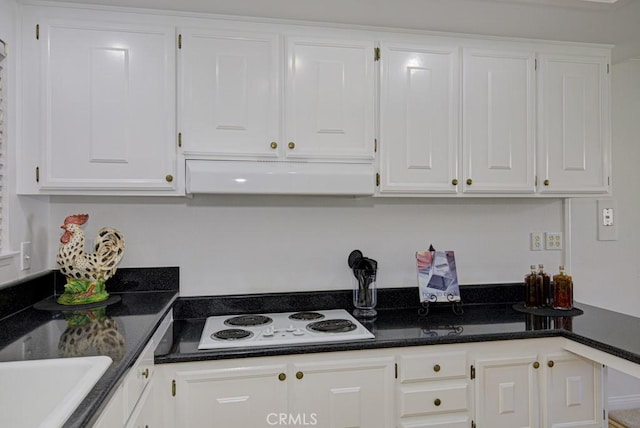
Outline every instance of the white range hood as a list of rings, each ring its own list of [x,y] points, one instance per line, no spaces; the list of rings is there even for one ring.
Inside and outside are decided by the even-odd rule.
[[[373,195],[375,175],[373,165],[369,163],[330,163],[257,161],[186,160],[186,191],[190,194],[270,194],[293,195]]]

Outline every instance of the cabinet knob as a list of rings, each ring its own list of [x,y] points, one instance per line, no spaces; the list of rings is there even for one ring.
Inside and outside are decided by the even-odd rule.
[[[437,397],[434,401],[434,405],[436,406],[440,406],[441,404],[441,400],[438,398]]]
[[[554,362],[555,361],[551,360],[550,361],[549,360],[547,364],[548,366],[548,367],[552,368],[554,366]]]
[[[287,380],[286,379],[286,375],[285,373],[281,373],[278,375],[278,379],[281,381]]]
[[[149,377],[149,369],[147,368],[142,372],[142,376],[146,379],[150,378]]]
[[[442,369],[441,368],[439,364],[435,364],[433,368],[434,372],[438,372]]]
[[[295,143],[293,142],[289,142],[288,144],[288,148],[290,149],[294,149],[295,147]]]
[[[276,149],[278,145],[277,142],[274,141],[270,143],[270,147],[273,149]]]
[[[451,183],[455,186],[458,185],[458,179],[453,179]]]
[[[470,178],[466,180],[466,184],[468,185],[472,185],[473,182],[471,178]]]
[[[303,372],[299,371],[296,374],[296,378],[298,379],[302,379],[304,375]]]
[[[171,183],[173,181],[174,177],[170,174],[168,176],[167,174],[165,178],[167,182]]]
[[[549,186],[550,184],[550,180],[546,179],[543,182],[544,186]]]
[[[533,363],[533,365],[534,369],[538,369],[540,365],[539,362],[538,363],[537,361]]]

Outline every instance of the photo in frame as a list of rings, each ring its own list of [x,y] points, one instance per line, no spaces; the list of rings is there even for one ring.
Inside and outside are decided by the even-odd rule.
[[[430,250],[416,252],[417,273],[420,299],[420,303],[427,302],[431,303],[444,302],[460,302],[461,300],[457,275],[454,251],[435,251],[431,246]]]

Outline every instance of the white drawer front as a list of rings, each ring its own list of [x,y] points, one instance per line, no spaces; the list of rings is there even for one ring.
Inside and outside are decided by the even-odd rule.
[[[456,415],[455,417],[441,418],[435,418],[433,417],[400,421],[398,426],[401,428],[470,428],[471,426],[470,420],[468,416],[460,416]]]
[[[152,339],[146,347],[127,374],[124,382],[125,396],[125,411],[128,416],[133,410],[154,372],[154,350],[155,346]]]
[[[399,417],[406,417],[432,414],[463,411],[468,409],[468,384],[464,383],[453,383],[445,386],[441,385],[436,386],[408,387],[401,387],[399,401]]]
[[[428,353],[416,355],[404,356],[400,357],[399,365],[400,369],[400,381],[403,383],[407,382],[454,378],[466,377],[466,352],[451,352],[449,353]]]

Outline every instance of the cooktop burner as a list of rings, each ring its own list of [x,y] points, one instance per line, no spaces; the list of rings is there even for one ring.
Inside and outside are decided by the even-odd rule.
[[[304,320],[308,321],[312,320],[316,320],[324,318],[324,317],[325,316],[320,313],[316,312],[298,312],[290,315],[288,318],[294,320]]]
[[[217,339],[224,340],[235,340],[244,339],[252,336],[254,334],[249,331],[241,329],[227,329],[221,330],[216,332],[212,334],[212,337]]]
[[[344,319],[330,319],[332,320],[327,320],[315,322],[307,325],[307,329],[314,331],[330,333],[342,333],[351,331],[356,329],[357,327],[354,323],[348,320]]]
[[[270,323],[273,321],[272,318],[262,315],[243,315],[225,319],[224,324],[231,326],[244,326],[242,327],[265,325]]]
[[[247,347],[286,346],[302,344],[363,340],[373,339],[374,335],[345,310],[336,309],[332,310],[258,314],[246,314],[234,316],[214,316],[207,318],[199,344],[198,349],[217,349]]]

